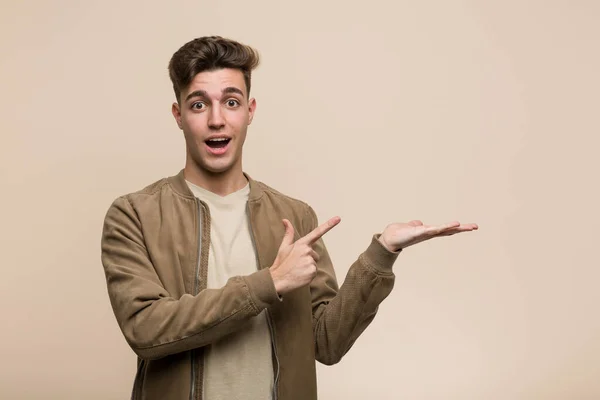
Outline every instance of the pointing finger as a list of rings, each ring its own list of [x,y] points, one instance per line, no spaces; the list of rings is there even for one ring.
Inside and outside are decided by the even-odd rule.
[[[326,222],[322,224],[306,235],[297,241],[299,242],[311,245],[321,238],[325,234],[341,222],[341,218],[336,216],[330,219]]]

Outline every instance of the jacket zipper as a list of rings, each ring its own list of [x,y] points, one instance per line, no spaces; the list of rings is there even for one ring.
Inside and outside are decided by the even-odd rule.
[[[267,320],[271,337],[272,349],[273,353],[275,357],[276,365],[276,373],[274,381],[273,392],[273,400],[277,400],[278,398],[277,392],[279,376],[280,369],[280,365],[277,353],[275,332],[271,314],[267,308],[266,310]],[[256,244],[251,215],[249,203],[247,205],[247,212],[249,221],[250,229],[250,234],[254,248],[256,257],[257,266],[260,268],[261,265],[259,256],[259,252]]]
[[[197,253],[198,257],[195,273],[194,286],[194,290],[193,292],[194,296],[198,294],[199,286],[199,279],[201,259],[202,237],[202,207],[200,201],[196,199],[198,210],[198,249]],[[190,400],[195,400],[196,393],[196,351],[191,349],[191,377]]]
[[[266,310],[267,315],[267,319],[271,335],[272,341],[272,347],[276,362],[277,370],[276,368],[276,373],[274,381],[273,394],[273,400],[277,400],[278,398],[277,387],[278,389],[279,372],[280,368],[279,367],[279,361],[277,353],[275,333],[270,312]]]

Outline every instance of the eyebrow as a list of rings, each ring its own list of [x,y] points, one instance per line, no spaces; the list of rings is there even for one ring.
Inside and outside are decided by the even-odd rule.
[[[207,92],[203,90],[196,90],[192,92],[186,97],[186,101],[190,100],[191,98],[198,97],[208,97]],[[225,94],[229,94],[233,93],[238,94],[242,96],[244,95],[242,91],[239,89],[235,87],[228,87],[224,89],[223,89],[222,93]]]

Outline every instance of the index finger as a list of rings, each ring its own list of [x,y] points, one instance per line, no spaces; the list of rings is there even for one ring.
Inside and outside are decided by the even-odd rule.
[[[338,224],[341,220],[341,218],[337,216],[330,219],[326,222],[322,224],[306,235],[298,240],[299,242],[311,245],[318,240],[325,234]]]

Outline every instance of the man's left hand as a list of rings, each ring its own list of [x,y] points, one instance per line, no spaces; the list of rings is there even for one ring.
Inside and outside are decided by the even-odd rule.
[[[473,223],[467,224],[462,224],[456,221],[441,225],[436,226],[430,225],[424,225],[420,220],[414,220],[407,223],[395,223],[388,225],[379,237],[379,241],[391,252],[397,252],[412,245],[434,238],[444,236],[448,236],[463,232],[473,231],[478,229],[478,225]]]

